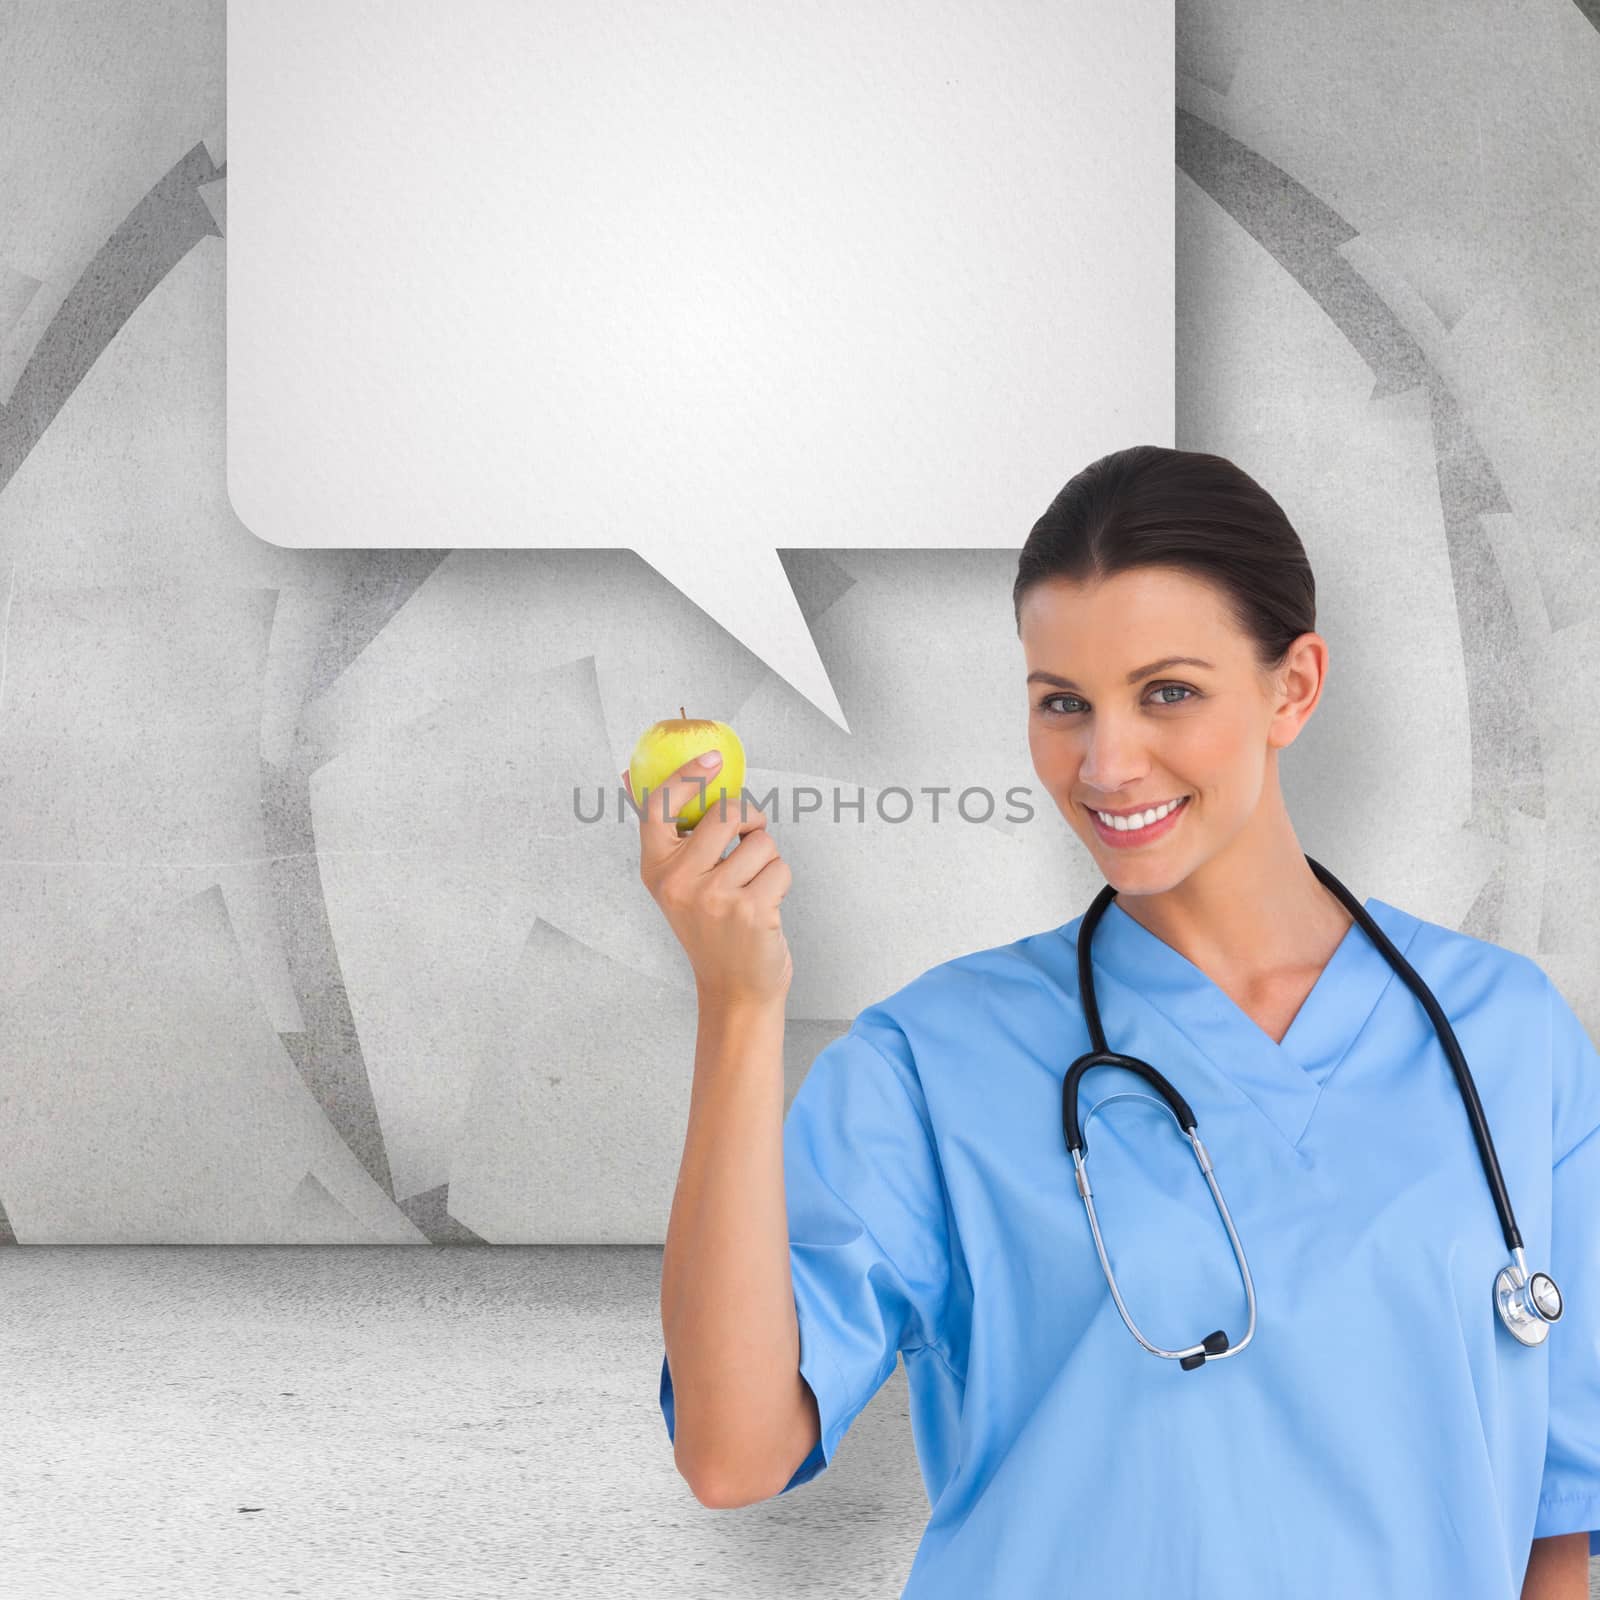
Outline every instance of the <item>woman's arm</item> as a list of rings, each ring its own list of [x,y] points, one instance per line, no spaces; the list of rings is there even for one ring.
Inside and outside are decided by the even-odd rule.
[[[1578,1532],[1532,1540],[1530,1559],[1521,1592],[1521,1600],[1588,1600],[1589,1590],[1588,1533]]]
[[[799,1370],[799,1334],[791,1274],[782,1149],[784,1012],[781,1000],[766,1008],[722,1008],[702,999],[686,1139],[663,1252],[660,1311],[676,1406],[675,1463],[701,1503],[723,1509],[775,1495],[821,1435],[816,1399]]]
[[[778,1493],[821,1435],[818,1403],[800,1369],[799,1330],[791,1270],[783,1153],[785,1004],[793,968],[778,909],[792,876],[767,829],[765,814],[740,794],[736,808],[714,801],[684,837],[673,821],[689,800],[705,793],[706,766],[690,761],[653,793],[634,798],[639,811],[642,879],[691,959],[699,1014],[687,1130],[662,1258],[661,1318],[674,1400],[674,1461],[702,1503],[723,1508]]]

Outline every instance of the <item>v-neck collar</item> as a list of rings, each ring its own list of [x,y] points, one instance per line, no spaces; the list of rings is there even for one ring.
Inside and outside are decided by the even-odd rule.
[[[1168,1018],[1267,1117],[1291,1145],[1299,1144],[1326,1084],[1362,1030],[1388,984],[1398,976],[1363,928],[1353,920],[1281,1040],[1277,1042],[1202,970],[1111,901],[1093,935],[1092,956],[1097,982],[1103,973]],[[1414,917],[1370,896],[1364,907],[1403,955],[1418,924]],[[1117,1048],[1109,988],[1098,995],[1110,1049]],[[1060,929],[1075,941],[1082,916]]]

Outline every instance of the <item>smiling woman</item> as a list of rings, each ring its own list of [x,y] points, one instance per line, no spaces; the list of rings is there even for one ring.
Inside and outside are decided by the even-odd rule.
[[[904,1353],[916,1447],[932,1509],[904,1595],[1444,1595],[1467,1600],[1582,1600],[1586,1552],[1600,1540],[1600,1054],[1547,974],[1526,956],[1333,886],[1302,851],[1285,804],[1278,764],[1318,706],[1329,668],[1307,553],[1277,503],[1241,469],[1218,457],[1142,445],[1095,461],[1067,484],[1025,542],[1014,589],[1033,767],[1106,883],[1089,914],[940,964],[864,1011],[813,1063],[781,1124],[782,1008],[704,1009],[693,1108],[663,1270],[662,1414],[706,1503],[732,1506],[795,1489],[829,1465],[845,1432]],[[1229,1197],[1220,1225],[1210,1171],[1129,1061],[1156,1068],[1198,1126]],[[1500,1207],[1446,1030],[1471,1071],[1526,1238]],[[1099,1031],[1119,1057],[1072,1077],[1084,1109],[1069,1118],[1063,1091]],[[1514,1235],[1521,1301],[1497,1313],[1493,1285]],[[1521,1265],[1523,1246],[1567,1295],[1566,1312]],[[1068,1157],[1076,1121],[1094,1145],[1093,1180]],[[1432,1023],[1405,971],[1428,988],[1447,1027]]]

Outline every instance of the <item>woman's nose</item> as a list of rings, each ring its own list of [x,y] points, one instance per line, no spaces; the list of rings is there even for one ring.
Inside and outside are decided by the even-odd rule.
[[[1113,794],[1137,780],[1148,764],[1135,739],[1107,724],[1101,724],[1090,733],[1080,764],[1079,778],[1105,795]]]

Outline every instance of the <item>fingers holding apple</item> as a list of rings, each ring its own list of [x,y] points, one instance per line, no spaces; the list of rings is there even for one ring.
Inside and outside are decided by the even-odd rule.
[[[642,738],[625,777],[640,814],[642,878],[689,957],[702,1002],[782,1002],[792,977],[792,958],[782,932],[779,906],[791,883],[791,874],[766,826],[766,814],[743,797],[743,749],[731,727],[700,721],[688,739],[695,749],[674,769],[665,764],[683,757],[682,728],[659,723]],[[725,756],[720,764],[707,768],[697,763],[711,728]],[[684,819],[692,806],[694,819],[684,837]],[[725,858],[722,852],[736,833],[737,845]]]
[[[734,811],[743,789],[746,766],[743,744],[730,725],[713,719],[687,717],[680,706],[680,718],[660,720],[642,733],[631,754],[628,772],[630,789],[636,803],[643,804],[669,780],[674,784],[673,799],[677,801],[676,783],[687,772],[699,781],[674,809],[677,829],[683,833],[694,827],[705,813],[726,799],[726,810]],[[693,765],[701,755],[713,751],[721,755],[720,765],[702,769]]]
[[[682,767],[647,785],[640,785],[631,770],[624,770],[623,776],[640,821],[643,852],[646,857],[661,857],[687,842],[693,835],[695,826],[682,823],[683,810],[692,798],[700,797],[711,778],[721,769],[721,755],[712,750],[692,759]]]

